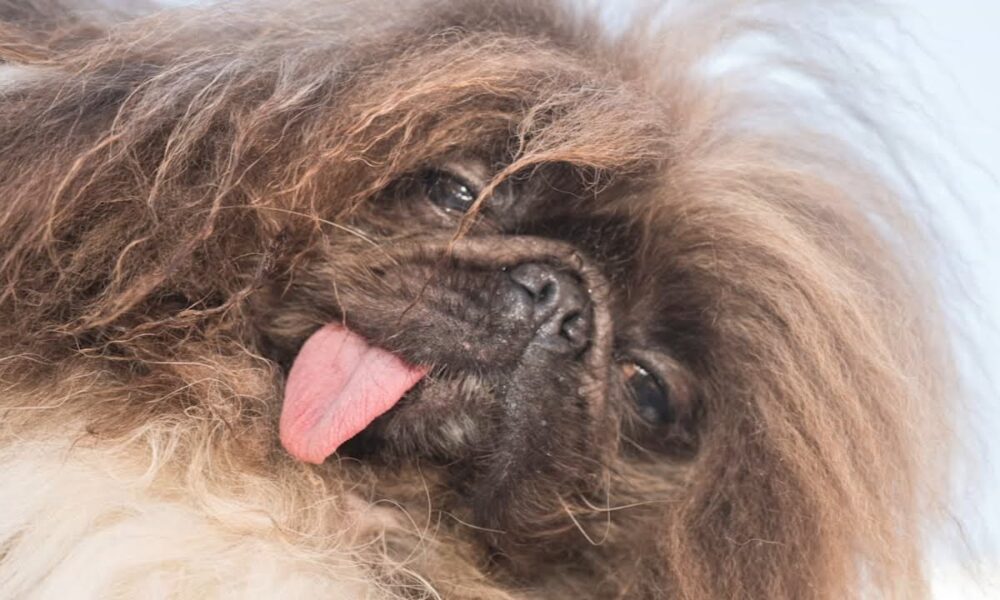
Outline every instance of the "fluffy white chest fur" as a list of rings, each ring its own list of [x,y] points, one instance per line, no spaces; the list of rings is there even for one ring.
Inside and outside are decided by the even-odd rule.
[[[68,437],[62,440],[24,441],[4,449],[0,461],[0,547],[4,548],[0,571],[0,598],[42,599],[187,598],[303,598],[358,599],[387,597],[356,562],[353,535],[366,516],[357,511],[346,521],[343,538],[319,540],[311,549],[299,543],[304,533],[286,530],[289,522],[305,523],[298,511],[345,518],[342,503],[330,503],[327,512],[316,506],[300,508],[277,480],[241,480],[239,497],[220,493],[191,478],[168,476],[151,453],[142,458],[123,449],[75,446]]]

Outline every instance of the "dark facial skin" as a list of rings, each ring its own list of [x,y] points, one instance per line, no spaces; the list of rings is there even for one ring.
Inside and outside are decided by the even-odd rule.
[[[653,329],[641,311],[629,309],[646,301],[638,292],[624,293],[632,276],[629,260],[642,233],[635,225],[613,215],[580,217],[574,207],[581,200],[545,178],[501,186],[485,205],[469,232],[456,241],[455,228],[475,201],[481,184],[475,174],[483,169],[450,165],[419,173],[401,182],[357,225],[365,237],[340,235],[274,294],[268,341],[279,361],[288,366],[304,339],[323,323],[338,320],[373,343],[397,353],[411,363],[431,366],[430,374],[389,411],[338,451],[387,468],[420,459],[444,466],[457,490],[467,499],[478,526],[516,532],[522,521],[535,527],[546,519],[523,505],[523,490],[545,489],[552,498],[599,489],[603,467],[615,453],[654,453],[682,457],[694,449],[691,378],[662,343],[646,333]]]

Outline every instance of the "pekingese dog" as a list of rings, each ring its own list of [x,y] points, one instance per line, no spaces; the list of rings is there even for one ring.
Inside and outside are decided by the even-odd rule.
[[[916,597],[926,593],[921,536],[933,516],[946,448],[949,355],[941,340],[934,296],[911,249],[921,246],[902,191],[847,134],[867,119],[844,109],[841,122],[825,122],[768,70],[782,65],[828,100],[846,92],[816,60],[722,63],[734,38],[792,44],[807,2],[700,2],[637,13],[632,24],[611,25],[598,9],[540,0],[323,1],[205,6],[131,13],[44,0],[1,0],[0,10],[0,485],[0,598],[261,598],[656,599]]]

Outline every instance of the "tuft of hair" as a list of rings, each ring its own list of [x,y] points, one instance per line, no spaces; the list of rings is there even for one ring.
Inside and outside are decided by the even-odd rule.
[[[244,3],[169,10],[124,20],[93,11],[64,12],[59,2],[0,1],[0,60],[21,70],[17,84],[0,88],[0,409],[4,410],[3,445],[11,448],[25,431],[59,432],[69,423],[84,423],[83,439],[138,445],[183,465],[188,490],[222,489],[245,473],[305,499],[306,469],[283,457],[273,438],[278,368],[259,353],[254,298],[275,272],[288,273],[322,236],[348,235],[324,224],[350,224],[381,189],[437,158],[511,136],[511,159],[497,180],[549,164],[569,165],[601,185],[611,180],[642,180],[655,201],[648,224],[665,232],[642,260],[663,262],[660,275],[674,281],[671,319],[690,333],[679,352],[701,383],[705,424],[697,459],[670,485],[626,464],[614,465],[608,505],[593,512],[616,521],[603,544],[578,548],[590,574],[565,569],[539,585],[543,597],[811,598],[927,596],[923,544],[941,512],[950,436],[948,409],[954,378],[930,267],[933,247],[925,240],[920,194],[908,182],[892,131],[880,125],[861,60],[833,31],[861,13],[849,1],[705,0],[639,8],[628,20],[609,27],[598,6],[570,7],[555,2],[462,0]],[[384,592],[406,597],[528,597],[512,583],[488,579],[459,551],[419,541],[418,575]],[[658,501],[655,524],[613,507]],[[365,560],[389,570],[390,544],[368,544]],[[338,466],[307,471],[314,477],[347,478]],[[295,524],[320,549],[318,524]],[[655,542],[632,547],[652,526]]]

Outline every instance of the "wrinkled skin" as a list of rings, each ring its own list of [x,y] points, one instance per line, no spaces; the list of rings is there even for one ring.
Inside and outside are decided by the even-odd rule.
[[[545,517],[534,511],[518,514],[518,496],[524,487],[545,487],[554,495],[599,494],[605,467],[619,449],[619,432],[655,440],[664,460],[681,459],[694,450],[691,377],[668,356],[669,339],[628,339],[617,330],[649,332],[652,326],[630,308],[653,300],[664,291],[655,285],[628,299],[612,285],[607,272],[623,283],[636,277],[636,264],[628,259],[642,233],[625,219],[599,224],[559,211],[569,192],[506,186],[490,199],[471,231],[456,241],[453,234],[462,214],[433,205],[423,182],[411,182],[376,204],[377,218],[387,225],[372,233],[359,224],[359,236],[319,248],[292,281],[278,281],[263,306],[266,338],[277,361],[287,365],[306,337],[325,322],[340,321],[375,344],[391,350],[413,364],[431,365],[432,374],[341,450],[344,454],[395,467],[424,457],[444,466],[474,511],[477,526],[507,531],[508,537],[529,536]],[[666,391],[664,401],[678,413],[664,422],[646,423],[639,416],[620,363],[641,358]],[[403,236],[400,241],[372,246],[367,236]],[[345,253],[354,257],[351,270],[332,268]],[[619,228],[615,235],[604,235],[612,225]]]

